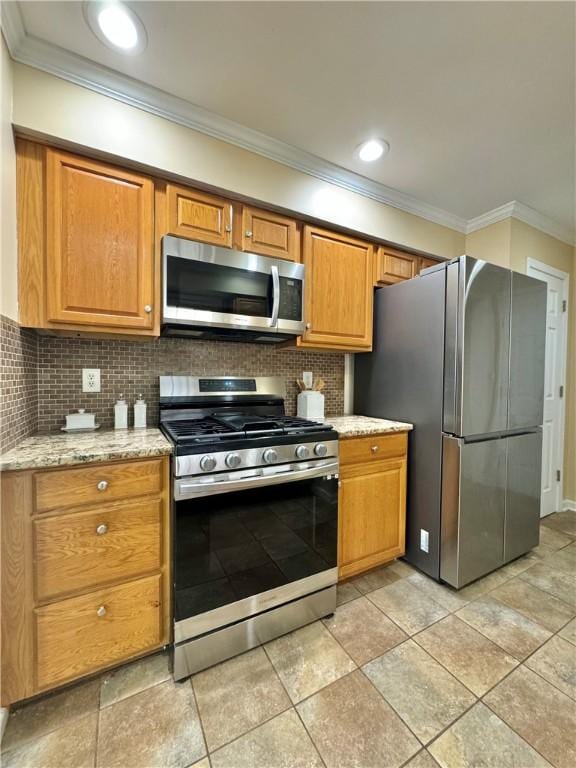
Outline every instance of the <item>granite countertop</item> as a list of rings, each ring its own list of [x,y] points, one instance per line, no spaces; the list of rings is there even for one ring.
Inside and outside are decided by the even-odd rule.
[[[0,456],[0,471],[36,469],[121,459],[130,459],[166,455],[172,453],[172,445],[157,427],[144,429],[112,430],[98,430],[91,432],[36,435],[25,438],[15,447]]]
[[[324,422],[332,425],[342,438],[385,433],[409,431],[413,429],[413,425],[409,423],[394,421],[390,420],[359,415],[348,415],[344,416],[327,416]]]

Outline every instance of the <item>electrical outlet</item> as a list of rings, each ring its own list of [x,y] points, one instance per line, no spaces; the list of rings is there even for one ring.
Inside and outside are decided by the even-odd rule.
[[[82,369],[82,391],[86,393],[98,393],[101,391],[100,378],[100,369]]]
[[[302,379],[306,388],[310,389],[312,387],[313,383],[313,372],[308,371],[304,371],[306,372],[303,372]]]
[[[429,532],[424,529],[420,529],[420,549],[428,554],[429,551]]]

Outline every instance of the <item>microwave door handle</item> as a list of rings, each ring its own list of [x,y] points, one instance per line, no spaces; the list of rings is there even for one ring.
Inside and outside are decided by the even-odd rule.
[[[275,265],[271,265],[271,270],[273,290],[273,297],[272,314],[270,320],[270,327],[276,327],[278,323],[278,318],[280,302],[280,285],[278,267]]]

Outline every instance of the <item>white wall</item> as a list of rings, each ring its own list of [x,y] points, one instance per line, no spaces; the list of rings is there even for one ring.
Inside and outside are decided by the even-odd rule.
[[[0,238],[0,313],[12,319],[17,319],[18,310],[17,303],[17,244],[16,221],[16,186],[15,151],[11,123],[13,95],[13,65],[8,53],[4,38],[0,35],[1,118],[0,134],[0,175],[1,179],[0,190],[1,229]]]

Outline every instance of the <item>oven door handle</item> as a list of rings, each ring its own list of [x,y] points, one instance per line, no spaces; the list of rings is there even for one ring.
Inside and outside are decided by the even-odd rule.
[[[270,321],[270,327],[276,327],[278,323],[278,319],[280,302],[280,286],[278,266],[272,264],[271,268],[271,272],[273,288],[273,298],[272,313]]]
[[[299,470],[291,470],[274,474],[227,481],[216,481],[212,483],[195,483],[180,479],[175,482],[174,495],[176,501],[192,498],[223,493],[231,491],[240,491],[255,487],[266,486],[296,481],[338,473],[339,467],[338,461],[332,461],[321,465]]]

